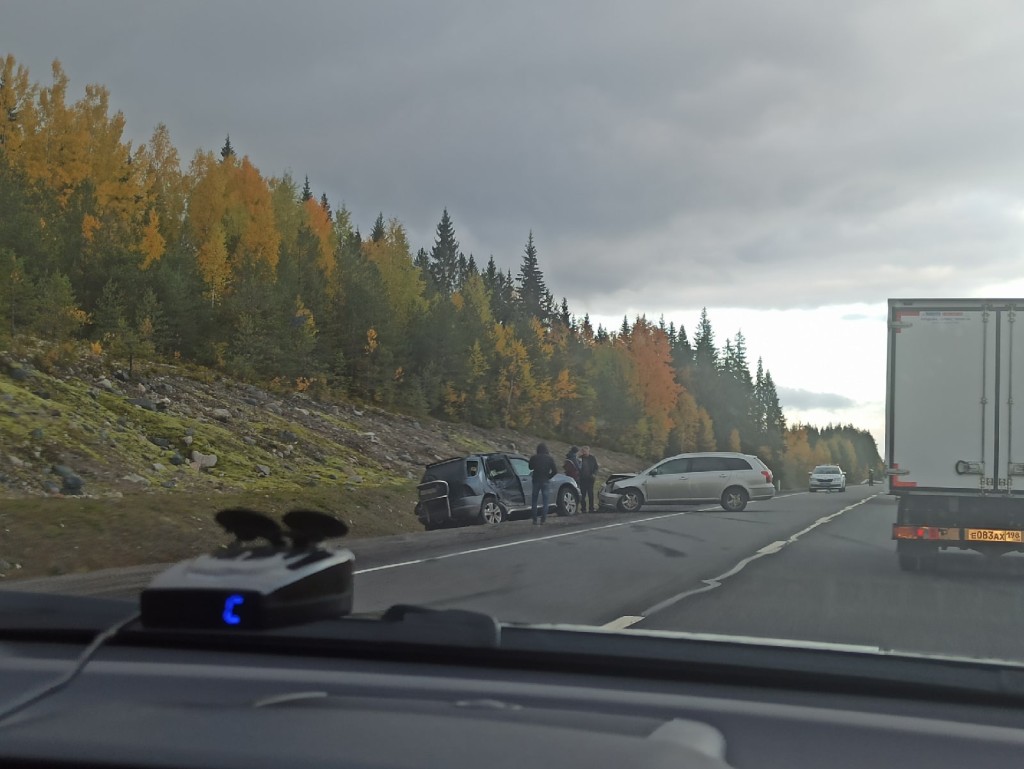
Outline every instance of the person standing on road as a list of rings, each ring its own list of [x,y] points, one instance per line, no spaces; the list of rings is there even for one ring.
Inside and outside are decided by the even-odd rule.
[[[594,486],[599,466],[597,459],[590,452],[590,446],[584,446],[580,451],[580,474],[579,483],[581,494],[581,505],[584,512],[595,513],[596,509],[594,499]]]
[[[580,463],[577,455],[579,451],[578,447],[572,446],[566,455],[566,458],[563,464],[563,472],[578,483],[580,479]]]
[[[546,444],[542,442],[537,446],[536,453],[529,459],[529,466],[532,472],[532,505],[531,509],[533,525],[538,525],[538,495],[542,496],[543,506],[540,523],[545,524],[549,501],[548,482],[557,472],[557,466]]]

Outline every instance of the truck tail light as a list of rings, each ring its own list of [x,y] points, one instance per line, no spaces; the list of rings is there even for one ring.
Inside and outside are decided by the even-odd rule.
[[[893,538],[899,540],[932,540],[941,539],[943,530],[938,527],[926,526],[893,525]]]

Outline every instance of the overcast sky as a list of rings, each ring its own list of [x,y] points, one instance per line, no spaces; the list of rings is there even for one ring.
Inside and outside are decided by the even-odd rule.
[[[722,342],[740,328],[776,378],[790,420],[852,421],[881,435],[887,296],[1024,295],[1017,284],[1024,236],[1024,7],[1018,2],[789,1],[543,2],[193,2],[2,0],[0,53],[11,53],[45,84],[52,58],[61,59],[77,97],[85,83],[102,83],[127,119],[127,137],[142,142],[163,121],[185,162],[198,148],[218,150],[226,136],[267,175],[309,176],[314,191],[348,207],[365,233],[379,211],[403,221],[414,248],[430,246],[443,207],[449,208],[464,251],[516,271],[531,229],[550,289],[573,309],[617,327],[623,315],[663,316],[692,330],[704,305]]]

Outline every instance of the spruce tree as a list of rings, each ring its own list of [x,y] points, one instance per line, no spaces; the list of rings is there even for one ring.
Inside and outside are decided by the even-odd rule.
[[[230,140],[230,135],[228,134],[220,153],[222,160],[227,161],[229,157],[235,157],[235,152]]]
[[[518,278],[518,305],[523,318],[535,317],[543,322],[547,322],[552,314],[550,293],[547,288],[539,263],[537,251],[531,230],[528,238]]]
[[[445,296],[449,296],[457,290],[460,283],[459,261],[461,256],[452,221],[446,207],[437,226],[435,242],[431,252],[430,272],[435,290]]]
[[[378,215],[371,232],[370,237],[371,242],[378,243],[384,240],[386,236],[385,222],[381,211]]]

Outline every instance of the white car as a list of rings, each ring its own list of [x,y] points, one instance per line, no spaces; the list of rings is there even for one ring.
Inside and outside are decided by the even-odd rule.
[[[668,504],[702,504],[718,502],[726,511],[735,512],[742,511],[750,500],[767,500],[773,498],[775,491],[771,470],[756,456],[729,452],[713,452],[679,455],[665,459],[636,475],[615,474],[609,477],[599,495],[600,507],[614,507],[626,512],[637,512],[645,503]]]
[[[815,492],[819,490],[834,491],[846,492],[846,474],[838,465],[818,465],[809,474],[809,492]]]

